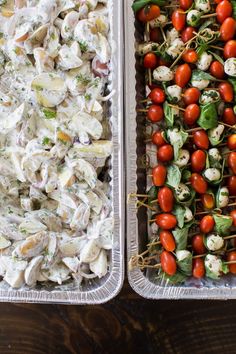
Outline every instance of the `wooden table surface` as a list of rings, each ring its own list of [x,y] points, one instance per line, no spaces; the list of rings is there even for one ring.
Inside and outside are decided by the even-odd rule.
[[[168,353],[185,354],[224,353],[222,354],[236,353],[236,301],[152,301],[142,299],[132,291],[126,283],[122,291],[118,297],[109,303],[98,306],[71,306],[27,304],[0,304],[0,354],[10,353],[15,354],[88,354],[92,353],[101,354],[112,353],[133,354],[163,354]]]

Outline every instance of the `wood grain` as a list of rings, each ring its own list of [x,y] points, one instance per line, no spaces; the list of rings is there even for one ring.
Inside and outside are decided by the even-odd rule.
[[[142,299],[131,291],[126,283],[124,288],[119,296],[109,303],[99,306],[71,306],[27,304],[0,304],[0,354],[94,354],[120,354],[154,354],[210,353],[236,353],[236,301],[150,301]]]

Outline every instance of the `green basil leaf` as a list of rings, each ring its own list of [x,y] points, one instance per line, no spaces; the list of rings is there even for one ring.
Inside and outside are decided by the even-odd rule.
[[[218,114],[214,103],[210,103],[203,106],[201,106],[201,113],[199,118],[197,122],[199,126],[206,130],[208,129],[215,128],[218,124]]]
[[[185,282],[187,278],[186,275],[178,271],[172,276],[170,276],[164,273],[164,278],[167,282],[168,281],[173,284],[179,284]]]
[[[198,31],[198,33],[199,33],[204,30],[204,29],[209,27],[209,26],[215,22],[214,19],[211,18],[205,21],[204,22],[200,27]]]
[[[206,80],[215,81],[219,81],[216,78],[209,74],[201,70],[197,69],[192,71],[192,75],[191,80],[193,81]]]
[[[184,218],[185,212],[185,208],[180,205],[176,204],[174,208],[173,213],[176,217],[177,219],[179,228],[181,228],[182,229],[184,225]]]
[[[174,159],[177,160],[179,156],[179,151],[187,140],[188,138],[188,133],[185,132],[176,128],[172,129],[174,130],[168,129],[167,134],[168,139],[173,147],[174,149]]]
[[[229,273],[229,268],[227,264],[224,263],[226,262],[222,262],[222,272],[225,274]]]
[[[177,261],[177,264],[181,272],[187,276],[191,276],[192,274],[192,254],[190,255],[181,261]]]
[[[184,169],[182,173],[182,181],[184,182],[188,182],[192,174],[190,170]]]
[[[223,57],[221,57],[214,52],[210,51],[207,52],[209,53],[218,61],[223,65],[224,65],[224,60],[221,58]]]
[[[174,111],[172,107],[171,108],[166,100],[163,106],[164,110],[164,117],[167,127],[173,127],[175,115],[174,116]]]
[[[231,0],[231,3],[233,8],[233,12],[232,16],[235,20],[236,18],[236,1],[235,0]]]
[[[150,205],[152,201],[157,200],[157,198],[158,188],[155,186],[153,186],[149,189],[148,194],[148,205]]]
[[[177,188],[180,183],[181,179],[181,173],[179,169],[176,165],[169,165],[167,169],[167,179],[166,184],[170,187],[175,188],[173,189]]]
[[[208,154],[207,153],[208,167],[206,163],[206,168],[210,168],[209,167],[221,169],[222,165],[223,164],[219,161],[214,159],[213,156],[212,156]]]
[[[175,198],[178,203],[178,204],[189,207],[190,206],[192,205],[194,199],[196,194],[195,190],[189,188],[190,190],[190,194],[189,198],[183,201],[180,201],[177,195],[176,194],[175,192]]]
[[[234,92],[234,101],[236,101],[236,78],[228,78],[228,81],[232,84]]]
[[[197,51],[198,56],[200,57],[203,53],[207,51],[209,47],[207,43],[201,43],[203,44],[199,44],[199,45],[196,51]]]
[[[220,274],[219,276],[212,272],[210,268],[205,264],[206,276],[207,277],[214,280],[218,280],[220,278]]]
[[[152,2],[151,0],[138,0],[134,2],[132,6],[132,8],[135,13],[144,7]]]
[[[189,228],[185,228],[181,229],[180,228],[176,228],[173,232],[173,235],[175,239],[176,245],[176,250],[185,250],[187,247],[188,234]]]
[[[215,229],[217,233],[224,236],[225,235],[229,235],[230,229],[232,225],[233,220],[232,219],[230,216],[214,214],[213,216],[215,223]]]

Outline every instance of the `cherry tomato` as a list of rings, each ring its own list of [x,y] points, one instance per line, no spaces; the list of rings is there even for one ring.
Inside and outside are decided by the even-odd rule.
[[[217,21],[222,24],[226,18],[230,17],[232,13],[232,7],[231,3],[227,0],[223,0],[217,5],[216,10],[217,17]]]
[[[207,134],[204,130],[200,130],[193,133],[193,139],[194,143],[198,148],[206,150],[209,148],[209,139]]]
[[[162,36],[160,31],[159,28],[154,28],[150,30],[150,40],[153,42],[160,42],[162,40]]]
[[[234,98],[234,93],[233,86],[228,82],[221,82],[219,86],[219,91],[221,98],[224,102],[232,102]]]
[[[158,122],[162,120],[164,116],[163,108],[160,106],[156,105],[152,105],[148,108],[147,117],[152,123]]]
[[[233,220],[233,226],[236,226],[236,210],[232,210],[230,213],[230,215]]]
[[[196,51],[192,49],[189,49],[183,53],[182,57],[183,61],[185,61],[187,63],[196,63],[198,59],[198,55]]]
[[[199,106],[195,103],[188,105],[185,110],[184,115],[184,122],[188,125],[194,125],[198,119],[200,115],[201,111]]]
[[[199,254],[204,254],[206,252],[206,248],[204,244],[204,236],[201,234],[196,234],[198,235],[194,235],[192,239],[192,248],[194,252],[194,253]]]
[[[215,201],[213,195],[208,193],[206,193],[201,195],[201,201],[203,205],[204,209],[213,209],[215,206]]]
[[[166,180],[167,172],[167,170],[165,166],[161,165],[157,165],[157,166],[153,168],[152,172],[152,176],[153,184],[158,187],[160,187],[164,185]]]
[[[229,136],[227,141],[227,145],[229,149],[233,150],[236,149],[236,134],[233,134]]]
[[[214,3],[217,4],[218,4],[222,1],[224,0],[214,0]]]
[[[236,176],[232,176],[230,177],[229,177],[227,182],[227,186],[229,190],[230,195],[232,196],[236,196]]]
[[[224,70],[224,66],[218,61],[214,61],[211,63],[210,70],[211,75],[218,79],[222,79],[224,76],[225,75]]]
[[[230,251],[232,252],[228,252],[227,255],[227,262],[235,262],[235,264],[228,264],[229,269],[230,273],[235,274],[236,274],[236,251]]]
[[[201,175],[197,173],[193,173],[190,178],[191,184],[193,188],[197,193],[202,194],[206,193],[208,186],[207,182],[204,179]]]
[[[166,97],[165,93],[163,89],[156,87],[158,88],[154,88],[150,93],[148,97],[152,100],[151,101],[156,104],[160,104],[164,102]]]
[[[200,90],[197,88],[192,87],[187,89],[186,90],[183,95],[183,99],[185,104],[188,105],[198,102],[201,94]]]
[[[159,6],[155,5],[146,5],[145,7],[138,11],[137,16],[138,20],[145,23],[146,22],[148,22],[156,18],[160,15],[160,10]]]
[[[158,202],[160,207],[163,212],[169,212],[173,209],[174,201],[174,196],[172,190],[168,187],[162,187],[158,192],[158,197],[157,195]]]
[[[193,1],[194,0],[180,0],[179,3],[180,7],[185,10],[189,9],[192,5]]]
[[[236,176],[236,152],[231,152],[228,156],[228,165]]]
[[[232,57],[236,57],[236,40],[230,40],[225,44],[224,49],[224,58],[227,59]]]
[[[172,160],[174,156],[174,154],[173,147],[169,144],[165,144],[158,149],[157,154],[157,159],[162,162],[167,162]]]
[[[163,271],[167,274],[171,276],[172,276],[176,273],[177,269],[177,266],[175,258],[172,253],[165,251],[163,251],[160,256],[160,260],[162,268]]]
[[[229,40],[233,39],[235,35],[236,29],[236,21],[231,17],[227,17],[229,18],[226,18],[220,28],[220,37],[223,41],[227,42]]]
[[[191,163],[192,171],[195,172],[202,172],[200,171],[204,170],[206,163],[206,155],[204,151],[202,150],[195,150],[191,156]]]
[[[202,233],[206,234],[210,232],[214,229],[215,223],[213,216],[209,215],[205,215],[207,216],[204,216],[200,222],[200,229]]]
[[[163,59],[164,58],[159,57],[158,60],[158,66],[165,66],[169,67],[170,65],[171,64]]]
[[[223,113],[223,122],[227,124],[232,125],[236,124],[236,116],[234,112],[233,108],[229,107],[227,109],[226,107]]]
[[[176,247],[175,240],[171,232],[166,230],[164,230],[160,232],[160,241],[163,247],[166,251],[172,252],[174,251]]]
[[[205,273],[205,269],[204,260],[201,258],[195,258],[197,259],[193,259],[193,263],[192,274],[194,278],[200,279],[204,277]]]
[[[157,57],[154,53],[147,53],[144,57],[144,59],[143,64],[145,68],[150,69],[154,69],[158,66],[158,62]]]
[[[191,78],[192,72],[190,66],[187,64],[181,64],[177,69],[175,73],[175,83],[182,88],[184,88],[187,84]]]
[[[174,28],[178,31],[182,31],[184,29],[186,21],[186,16],[183,10],[181,9],[177,9],[172,13],[172,17],[171,18]]]
[[[181,34],[181,38],[184,43],[188,42],[188,41],[194,37],[194,33],[192,33],[196,31],[197,30],[193,27],[189,27],[191,26],[187,27],[184,29],[183,30]]]
[[[167,230],[175,228],[177,224],[177,220],[175,216],[173,214],[167,213],[163,213],[158,215],[157,215],[155,219],[156,224],[161,228],[165,230]]]
[[[152,138],[152,143],[160,147],[161,146],[166,144],[166,142],[163,136],[164,132],[162,131],[155,131],[157,132],[153,133]]]

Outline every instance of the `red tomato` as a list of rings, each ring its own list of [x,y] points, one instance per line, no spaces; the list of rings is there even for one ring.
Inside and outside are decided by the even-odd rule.
[[[236,57],[236,40],[230,40],[225,44],[224,49],[224,58],[227,59],[232,57]]]
[[[152,123],[158,122],[162,120],[164,116],[163,108],[160,106],[156,105],[152,105],[148,108],[147,117]]]
[[[235,35],[236,31],[236,21],[231,17],[227,17],[229,18],[226,18],[220,28],[220,36],[222,40],[226,42],[229,40],[233,39]]]
[[[201,195],[201,201],[203,205],[204,209],[213,209],[215,206],[215,201],[213,195],[208,193],[206,193]]]
[[[230,251],[232,252],[228,252],[227,257],[227,262],[235,262],[235,264],[230,264],[228,265],[230,273],[235,274],[236,274],[236,251]]]
[[[184,29],[186,21],[186,16],[183,10],[181,9],[177,9],[172,13],[172,17],[171,18],[174,28],[178,31],[180,31]]]
[[[163,247],[166,251],[172,252],[174,251],[176,246],[174,237],[173,236],[171,232],[166,230],[166,231],[164,230],[160,232],[160,241]]]
[[[154,28],[150,30],[150,40],[153,42],[160,42],[162,40],[162,36],[160,31],[159,28]]]
[[[197,104],[193,103],[193,104],[188,105],[185,110],[184,115],[184,122],[188,125],[194,125],[198,119],[200,115],[201,111],[199,106]]]
[[[160,10],[159,6],[155,5],[146,5],[145,7],[138,11],[137,16],[138,20],[145,23],[146,22],[148,22],[156,18],[160,15]]]
[[[233,220],[233,226],[236,226],[236,210],[232,210],[230,213],[230,215]]]
[[[214,3],[217,4],[218,4],[222,1],[224,0],[214,0]]]
[[[232,176],[230,177],[229,177],[227,182],[227,186],[229,190],[230,195],[232,196],[236,196],[236,176]]]
[[[194,173],[193,173],[190,178],[191,184],[193,188],[197,193],[202,194],[206,193],[208,186],[207,182],[204,179],[200,174]]]
[[[225,108],[223,115],[223,122],[230,125],[235,125],[236,123],[236,116],[234,112],[233,108],[229,107],[227,108]]]
[[[163,251],[160,256],[160,258],[162,269],[165,273],[171,276],[172,276],[176,273],[177,269],[177,266],[175,258],[172,253],[165,251]]]
[[[236,176],[236,152],[231,152],[228,156],[228,165]]]
[[[156,87],[158,88],[154,88],[150,93],[148,97],[152,100],[151,101],[156,104],[160,104],[164,102],[166,97],[165,93],[163,89]]]
[[[183,95],[183,99],[185,104],[188,105],[198,102],[201,94],[199,89],[197,88],[192,87],[187,89],[186,90]]]
[[[210,72],[212,76],[216,77],[218,79],[222,79],[224,76],[225,75],[224,70],[224,66],[218,61],[213,61],[211,64],[210,68]]]
[[[157,154],[157,159],[162,162],[168,162],[172,160],[174,156],[174,154],[173,147],[169,144],[165,144],[158,149]]]
[[[229,136],[227,141],[227,145],[229,149],[233,150],[236,149],[236,134],[233,134]]]
[[[206,234],[210,232],[214,229],[215,223],[213,216],[209,215],[205,215],[207,216],[204,216],[200,222],[200,229],[202,233]]]
[[[206,150],[209,148],[209,141],[207,133],[203,130],[200,130],[193,133],[193,139],[194,143],[198,148]]]
[[[234,97],[234,92],[232,84],[231,84],[228,82],[221,82],[219,86],[219,91],[221,98],[224,102],[228,102],[228,103],[233,101]]]
[[[182,88],[184,88],[187,84],[191,78],[192,72],[190,66],[187,64],[181,64],[177,69],[175,73],[175,83]]]
[[[161,165],[157,165],[157,166],[153,168],[152,172],[152,176],[153,184],[158,187],[160,187],[164,185],[166,180],[167,172],[167,170],[165,166]]]
[[[216,10],[217,17],[217,21],[222,24],[226,18],[230,17],[232,13],[232,7],[231,3],[227,0],[223,0],[217,5]]]
[[[198,55],[196,51],[192,49],[189,49],[183,53],[182,58],[186,63],[196,63],[198,59]]]
[[[158,66],[165,66],[169,67],[170,65],[170,63],[166,61],[160,57],[159,56],[158,62]]]
[[[192,5],[193,1],[194,0],[180,0],[179,3],[180,7],[185,10],[189,9]]]
[[[192,171],[197,172],[202,172],[200,171],[204,170],[206,163],[206,155],[204,151],[202,150],[196,150],[191,156],[191,163]]]
[[[144,57],[144,59],[143,64],[145,68],[150,69],[154,69],[158,66],[158,62],[157,57],[154,53],[147,53]]]
[[[160,207],[163,212],[169,212],[173,209],[174,201],[174,196],[172,190],[168,187],[162,187],[158,192],[158,197],[157,195],[158,202]]]
[[[206,252],[206,248],[204,244],[204,236],[201,234],[196,234],[198,235],[194,235],[192,239],[192,248],[194,252],[195,253],[201,255],[205,253]]]
[[[193,277],[198,278],[196,279],[200,279],[204,277],[205,273],[205,269],[204,260],[201,258],[195,258],[197,259],[193,259],[193,266],[192,271]]]
[[[166,141],[164,140],[163,133],[165,132],[161,131],[155,131],[157,132],[153,133],[152,138],[152,143],[160,147],[161,146],[166,144]]]
[[[182,31],[181,36],[182,41],[185,43],[187,42],[194,37],[194,33],[192,33],[196,31],[197,30],[193,27],[189,27],[191,26],[187,27]]]
[[[175,228],[177,224],[177,220],[175,216],[173,214],[167,213],[163,213],[158,215],[157,215],[155,219],[156,224],[161,228],[165,230],[167,230]]]

